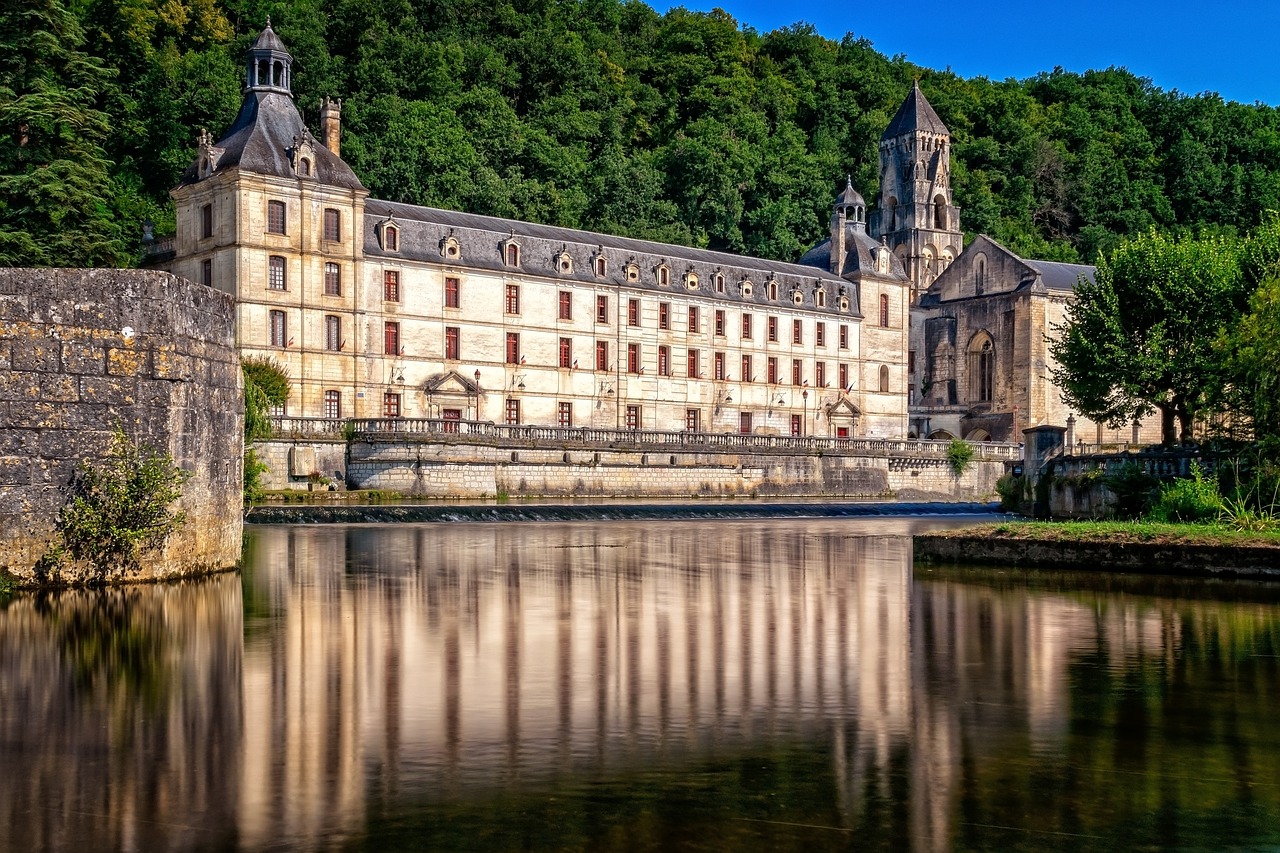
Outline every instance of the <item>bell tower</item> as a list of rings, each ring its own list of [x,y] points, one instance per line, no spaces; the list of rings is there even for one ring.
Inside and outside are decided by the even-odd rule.
[[[880,192],[877,209],[870,217],[871,235],[883,241],[900,260],[911,282],[912,304],[917,303],[920,295],[964,248],[958,208],[953,202],[950,172],[950,133],[921,91],[918,79],[880,139]]]

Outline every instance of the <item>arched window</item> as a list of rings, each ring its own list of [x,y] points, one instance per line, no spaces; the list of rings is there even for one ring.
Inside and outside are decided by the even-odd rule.
[[[985,284],[985,258],[979,257],[976,262],[975,267],[975,291],[976,295],[983,295]]]
[[[881,327],[889,327],[889,299],[887,294],[881,294],[879,298],[879,323]]]
[[[993,401],[994,393],[995,353],[992,338],[984,332],[976,336],[970,344],[968,355],[969,383],[969,396],[972,402],[987,403]]]
[[[384,242],[384,248],[388,251],[398,251],[398,228],[392,225],[388,225],[383,228]]]
[[[886,394],[889,390],[889,369],[886,365],[882,365],[879,370],[879,391]]]
[[[934,217],[935,221],[934,225],[937,230],[946,230],[947,226],[947,220],[946,199],[941,193],[934,198]]]
[[[507,243],[505,250],[505,261],[507,265],[512,267],[519,266],[520,262],[519,253],[519,246],[514,243]]]
[[[891,195],[886,202],[884,214],[885,223],[890,231],[897,230],[898,225],[897,218],[897,199]]]

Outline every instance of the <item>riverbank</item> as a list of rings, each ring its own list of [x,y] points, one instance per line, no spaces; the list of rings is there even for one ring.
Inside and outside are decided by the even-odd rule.
[[[1280,580],[1280,533],[1237,531],[1218,526],[1112,522],[998,522],[913,536],[914,558],[917,563],[959,564],[1037,568],[1094,570],[1201,577],[1241,577]]]

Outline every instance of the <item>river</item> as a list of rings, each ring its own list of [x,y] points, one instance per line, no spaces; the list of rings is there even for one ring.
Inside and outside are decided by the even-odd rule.
[[[167,585],[14,597],[0,611],[0,850],[441,850],[446,851],[1185,850],[1272,847],[1280,843],[1280,586],[973,569],[912,569],[909,533],[957,522],[939,518],[752,519],[250,526],[243,573]]]

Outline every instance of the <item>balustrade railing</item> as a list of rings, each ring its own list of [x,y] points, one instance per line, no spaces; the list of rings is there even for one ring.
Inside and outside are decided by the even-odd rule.
[[[950,441],[861,437],[799,436],[682,431],[626,430],[579,427],[498,424],[486,421],[398,418],[361,419],[289,418],[272,418],[272,424],[277,436],[327,438],[349,437],[358,440],[418,437],[473,442],[518,443],[523,445],[689,449],[792,452],[802,454],[830,453],[905,456],[946,457]],[[992,460],[1016,460],[1022,457],[1022,445],[982,442],[972,444],[977,458]]]

